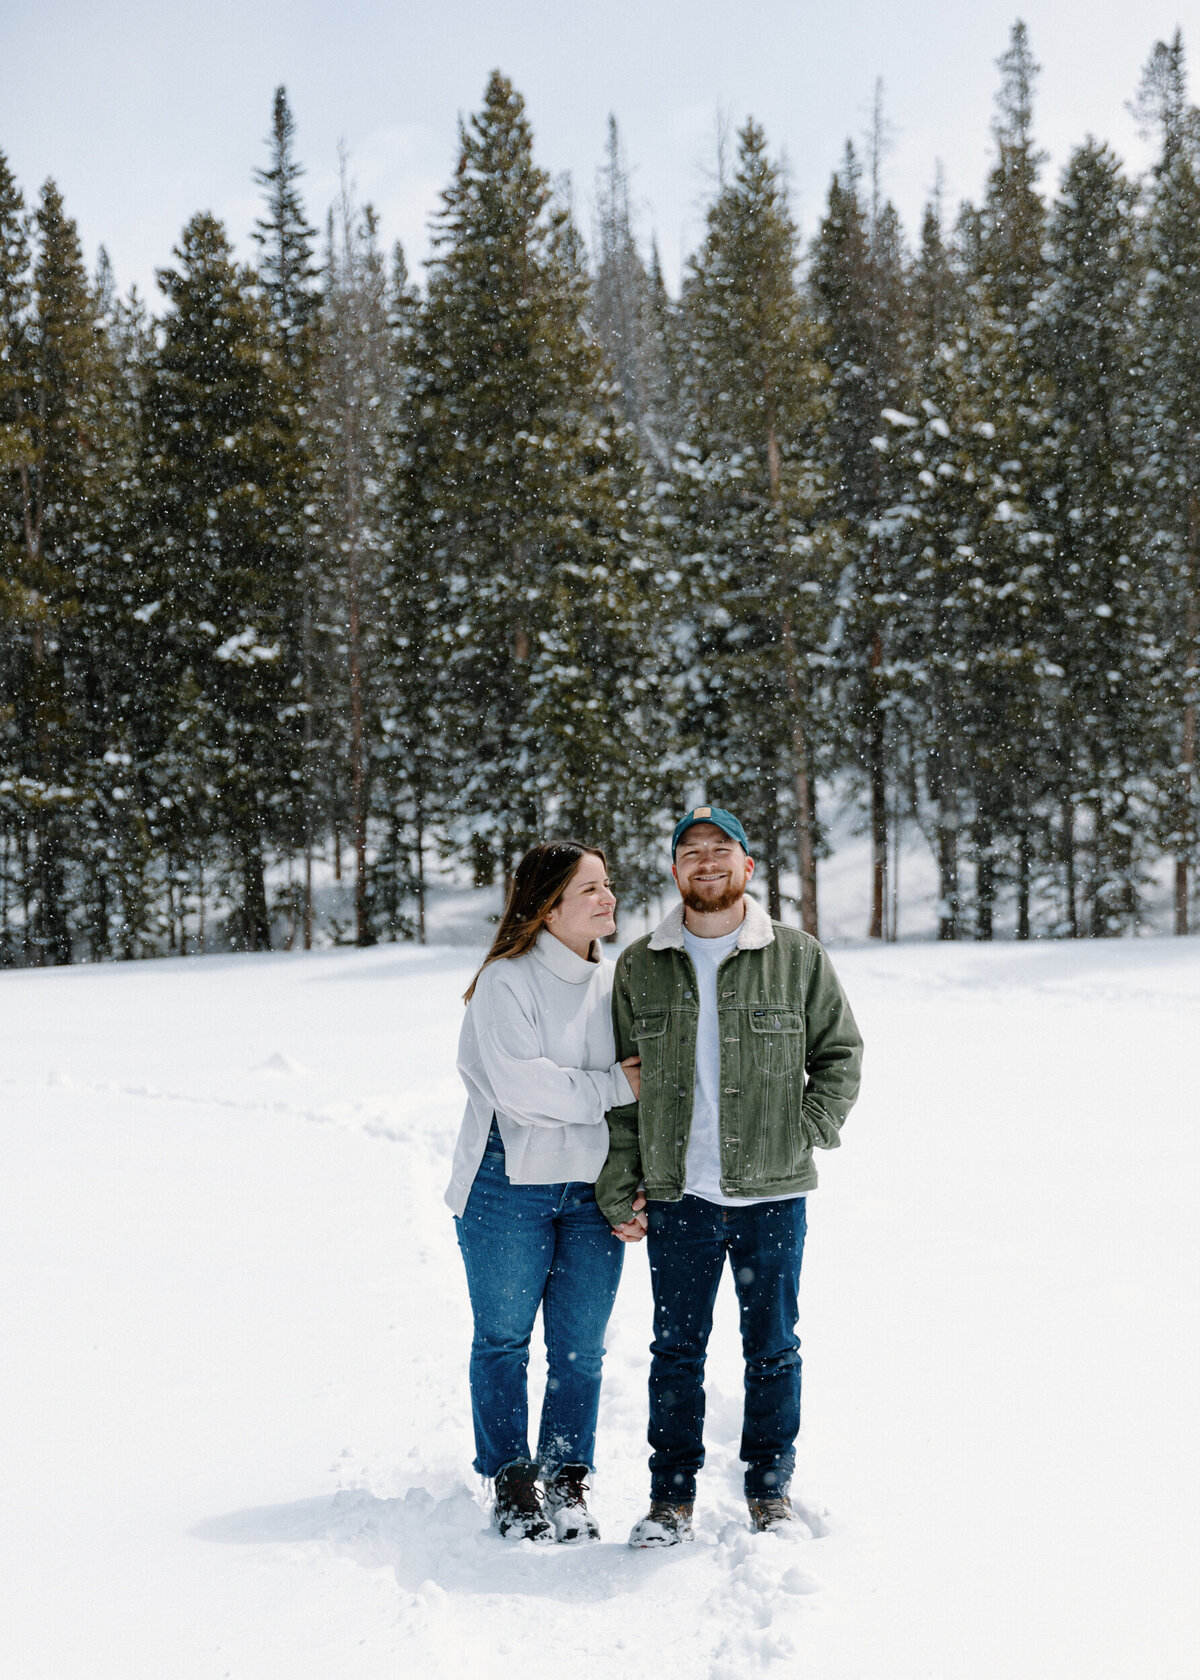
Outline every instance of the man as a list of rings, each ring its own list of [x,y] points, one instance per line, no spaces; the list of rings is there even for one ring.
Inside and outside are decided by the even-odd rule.
[[[617,1057],[641,1056],[640,1099],[609,1111],[610,1151],[596,1187],[597,1201],[620,1239],[632,1242],[647,1234],[654,1304],[654,1334],[649,1389],[651,1508],[629,1536],[634,1548],[690,1541],[697,1472],[703,1464],[704,1362],[716,1294],[727,1255],[737,1289],[745,1363],[745,1404],[741,1452],[751,1524],[764,1531],[793,1520],[788,1492],[800,1419],[801,1363],[795,1331],[808,1192],[818,1183],[811,1151],[838,1146],[840,1128],[858,1093],[862,1041],[829,958],[814,937],[772,921],[745,893],[755,868],[741,821],[719,807],[701,806],[685,814],[673,831],[672,870],[682,900],[652,935],[634,942],[618,959],[613,996]]]

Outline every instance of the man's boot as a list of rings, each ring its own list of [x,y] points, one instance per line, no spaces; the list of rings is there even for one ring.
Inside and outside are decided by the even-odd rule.
[[[630,1535],[628,1545],[636,1550],[669,1546],[694,1540],[694,1534],[692,1525],[693,1503],[674,1503],[652,1500],[648,1514],[636,1523]]]
[[[586,1507],[585,1499],[588,1469],[587,1465],[567,1465],[561,1467],[553,1477],[545,1482],[543,1493],[544,1510],[553,1523],[558,1542],[571,1543],[599,1540],[600,1536],[598,1526]]]
[[[538,1543],[553,1542],[554,1530],[544,1513],[537,1481],[538,1466],[530,1461],[515,1461],[498,1472],[494,1480],[494,1502],[492,1512],[492,1523],[502,1536],[516,1540],[528,1539]]]
[[[759,1532],[764,1532],[785,1526],[795,1520],[789,1496],[785,1492],[760,1496],[748,1495],[747,1500],[752,1527]]]

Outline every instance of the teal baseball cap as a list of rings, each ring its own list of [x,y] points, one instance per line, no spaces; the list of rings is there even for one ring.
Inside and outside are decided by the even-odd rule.
[[[736,816],[721,808],[710,806],[699,806],[686,813],[679,821],[674,830],[672,840],[672,859],[674,857],[681,839],[688,829],[698,823],[711,823],[740,844],[749,856],[748,840],[742,824]]]

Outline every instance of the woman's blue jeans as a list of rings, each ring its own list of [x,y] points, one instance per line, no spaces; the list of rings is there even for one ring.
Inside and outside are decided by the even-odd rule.
[[[621,1273],[624,1248],[597,1207],[592,1185],[577,1182],[515,1186],[507,1178],[502,1140],[495,1122],[463,1215],[455,1221],[475,1321],[469,1372],[478,1473],[489,1477],[516,1460],[529,1460],[527,1374],[530,1338],[539,1306],[542,1310],[548,1372],[536,1456],[544,1473],[553,1474],[564,1464],[592,1466],[605,1334]]]

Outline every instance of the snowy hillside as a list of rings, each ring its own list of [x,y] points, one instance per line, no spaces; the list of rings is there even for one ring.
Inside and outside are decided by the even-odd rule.
[[[813,1198],[802,1295],[806,1407],[795,1490],[809,1516],[796,1537],[751,1536],[739,1494],[740,1364],[728,1285],[710,1360],[709,1456],[698,1503],[698,1544],[677,1554],[630,1553],[622,1542],[646,1501],[644,1428],[649,1302],[644,1251],[630,1251],[611,1330],[593,1498],[605,1541],[587,1550],[509,1548],[489,1534],[470,1465],[467,1297],[442,1191],[461,1104],[452,1055],[472,953],[466,947],[225,958],[0,975],[0,1170],[3,1174],[0,1406],[5,1447],[0,1492],[0,1668],[15,1680],[356,1680],[503,1674],[703,1680],[798,1674],[818,1680],[1180,1680],[1195,1674],[1200,1454],[1196,1436],[1199,945],[1161,940],[1085,946],[895,947],[834,952],[868,1040],[866,1092]]]

